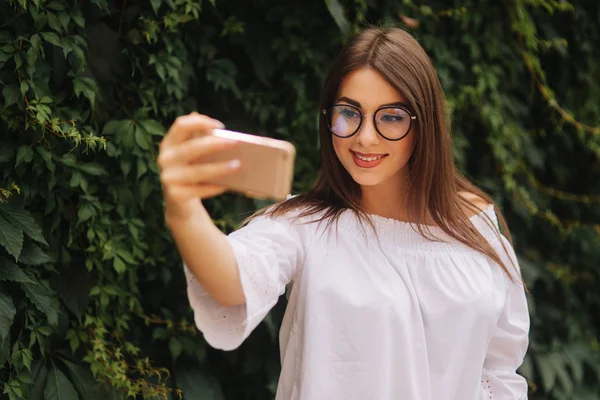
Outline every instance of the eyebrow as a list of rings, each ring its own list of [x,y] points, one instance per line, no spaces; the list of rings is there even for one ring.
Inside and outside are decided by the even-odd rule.
[[[359,108],[362,108],[361,103],[357,101],[347,97],[343,96],[338,99],[338,102],[342,101],[350,104]],[[385,107],[392,107],[396,106],[407,107],[409,106],[405,103],[403,102],[392,102],[394,103],[383,104],[378,107],[378,108]]]

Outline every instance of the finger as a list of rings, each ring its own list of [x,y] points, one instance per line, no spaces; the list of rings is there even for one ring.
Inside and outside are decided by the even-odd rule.
[[[158,155],[158,164],[162,169],[166,169],[171,166],[186,164],[211,154],[233,148],[239,143],[234,140],[221,138],[216,136],[208,135],[209,136],[198,137],[177,145],[165,149]]]
[[[191,184],[208,183],[218,178],[236,173],[241,168],[239,160],[233,160],[226,162],[212,163],[192,165],[186,165],[170,168],[161,174],[161,180],[164,186],[172,185]]]
[[[196,113],[192,113],[187,115],[177,117],[167,132],[161,144],[164,147],[169,147],[176,144],[181,143],[189,139],[193,136],[199,133],[207,133],[214,129],[223,128],[224,126],[221,122],[207,116]]]
[[[182,202],[198,198],[205,199],[219,195],[225,192],[227,188],[218,185],[208,184],[199,184],[197,185],[177,185],[170,187],[166,196],[171,202]]]

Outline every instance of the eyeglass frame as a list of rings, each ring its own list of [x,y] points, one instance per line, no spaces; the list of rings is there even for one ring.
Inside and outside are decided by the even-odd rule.
[[[372,115],[364,114],[361,111],[358,107],[350,104],[341,103],[337,103],[332,105],[327,109],[323,109],[322,112],[326,118],[326,123],[330,131],[334,136],[345,139],[345,138],[349,138],[357,134],[360,130],[365,117],[372,117],[373,121],[373,125],[378,134],[386,140],[391,141],[398,141],[403,139],[409,134],[412,127],[413,121],[417,119],[417,116],[412,115],[412,113],[406,107],[398,106],[391,106],[393,105],[378,107]],[[397,139],[390,139],[381,133],[376,123],[375,116],[379,111],[386,109],[401,109],[407,112],[410,117],[409,126],[405,134],[401,137]],[[360,121],[355,131],[351,135],[345,136],[341,136],[337,134],[330,128],[327,116],[327,112],[337,106],[344,106],[352,108],[356,110],[361,117]]]

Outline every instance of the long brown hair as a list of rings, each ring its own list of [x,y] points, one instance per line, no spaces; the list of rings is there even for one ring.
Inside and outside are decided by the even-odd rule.
[[[325,81],[321,101],[321,110],[326,109],[335,102],[342,79],[350,72],[367,67],[376,70],[405,97],[418,122],[415,127],[415,147],[409,163],[410,176],[407,194],[408,215],[418,228],[420,234],[425,236],[428,231],[425,221],[429,218],[447,234],[466,245],[488,256],[499,265],[510,278],[515,279],[501,258],[468,219],[465,209],[479,211],[478,206],[459,192],[470,193],[493,205],[499,220],[504,236],[512,243],[506,223],[497,206],[489,196],[469,182],[457,169],[453,161],[450,123],[443,91],[435,70],[428,56],[416,40],[406,31],[396,28],[368,28],[350,40],[333,64]],[[315,222],[326,221],[328,225],[337,220],[345,210],[352,210],[363,220],[369,220],[360,205],[361,189],[341,164],[334,151],[331,133],[328,128],[325,116],[320,112],[319,131],[321,147],[321,169],[314,187],[307,193],[299,195],[269,208],[265,215],[280,216],[294,210],[299,210],[297,218],[319,215]]]

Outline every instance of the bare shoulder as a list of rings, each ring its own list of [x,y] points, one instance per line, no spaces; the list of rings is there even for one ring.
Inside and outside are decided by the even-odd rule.
[[[463,209],[467,217],[471,217],[476,214],[478,214],[487,210],[491,204],[481,197],[471,192],[462,191],[458,194],[469,204],[465,204]]]

